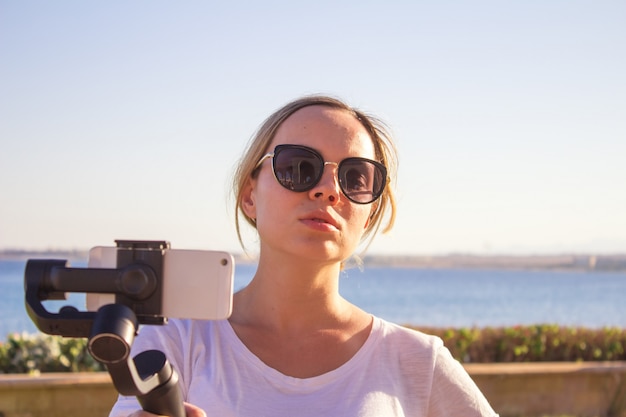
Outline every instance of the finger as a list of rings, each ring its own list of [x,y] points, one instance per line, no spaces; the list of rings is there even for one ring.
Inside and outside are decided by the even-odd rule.
[[[128,417],[168,417],[166,416],[159,416],[149,412],[143,410],[139,410],[129,415]]]
[[[200,408],[194,405],[189,403],[184,403],[185,407],[186,417],[207,417],[205,412]]]

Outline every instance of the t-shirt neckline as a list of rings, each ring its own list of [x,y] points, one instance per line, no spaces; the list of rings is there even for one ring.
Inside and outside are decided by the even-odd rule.
[[[303,378],[293,377],[285,374],[269,366],[248,349],[242,341],[238,337],[228,320],[222,320],[218,322],[227,341],[232,350],[236,355],[238,360],[244,361],[247,365],[255,368],[263,374],[268,379],[279,385],[284,386],[300,387],[300,388],[321,386],[329,383],[344,376],[361,367],[363,363],[367,361],[373,350],[380,335],[382,324],[380,319],[376,316],[372,316],[372,324],[370,332],[365,342],[357,352],[349,359],[337,368],[317,376]]]

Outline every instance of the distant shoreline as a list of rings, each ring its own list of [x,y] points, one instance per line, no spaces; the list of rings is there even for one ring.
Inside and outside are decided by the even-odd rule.
[[[589,254],[531,255],[486,255],[453,254],[449,255],[423,256],[388,256],[390,257],[372,255],[364,257],[364,264],[369,265],[376,265],[393,267],[447,269],[476,269],[519,270],[548,270],[626,272],[626,254],[594,255]]]
[[[362,257],[363,265],[371,267],[420,268],[431,269],[490,269],[533,270],[600,271],[611,272],[626,272],[626,254],[566,254],[544,255],[476,255],[470,254],[426,255],[382,255],[372,254]],[[25,261],[29,259],[66,259],[71,262],[86,262],[88,258],[88,250],[48,250],[42,251],[18,250],[0,250],[0,260]],[[233,254],[237,264],[254,264],[255,261],[243,255]]]
[[[9,249],[4,250],[0,250],[0,260],[17,261],[24,261],[30,259],[66,259],[70,261],[87,261],[89,250],[31,250]]]

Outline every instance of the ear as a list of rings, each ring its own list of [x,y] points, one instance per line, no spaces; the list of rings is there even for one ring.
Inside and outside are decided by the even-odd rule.
[[[248,217],[252,219],[256,219],[256,203],[255,205],[256,196],[255,198],[256,180],[254,179],[249,179],[246,184],[242,190],[241,197],[241,206],[243,211]]]

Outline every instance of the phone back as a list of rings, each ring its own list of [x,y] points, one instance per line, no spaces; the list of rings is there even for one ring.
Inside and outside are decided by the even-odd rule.
[[[234,280],[234,259],[230,253],[221,251],[193,250],[174,250],[170,249],[165,251],[163,265],[163,293],[162,308],[163,316],[169,318],[182,318],[208,320],[216,320],[228,318],[232,312],[232,299]],[[93,247],[89,253],[88,268],[115,268],[117,260],[117,247]],[[95,311],[103,305],[115,303],[115,294],[87,294],[86,299],[88,311]]]

